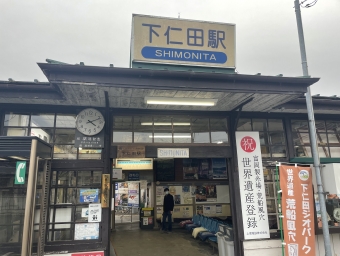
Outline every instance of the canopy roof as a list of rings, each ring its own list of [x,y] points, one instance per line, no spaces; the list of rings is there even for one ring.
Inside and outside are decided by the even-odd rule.
[[[199,72],[141,69],[59,64],[38,63],[50,83],[0,82],[0,103],[18,103],[41,104],[73,106],[105,107],[105,91],[108,92],[110,108],[140,109],[214,111],[231,111],[244,104],[243,111],[266,112],[274,110],[281,105],[303,96],[309,86],[317,82],[319,78],[291,77],[233,74],[227,74],[215,72]],[[196,106],[156,105],[148,105],[144,102],[145,97],[159,97],[197,99],[217,99],[217,105],[208,107]]]

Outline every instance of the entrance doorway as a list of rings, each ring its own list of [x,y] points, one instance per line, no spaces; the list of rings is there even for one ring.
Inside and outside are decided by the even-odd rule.
[[[140,195],[141,195],[140,182],[138,181],[131,181],[127,182],[115,182],[115,208],[114,206],[115,213],[115,224],[124,223],[132,223],[139,222],[140,217],[139,212],[140,206],[143,201]]]

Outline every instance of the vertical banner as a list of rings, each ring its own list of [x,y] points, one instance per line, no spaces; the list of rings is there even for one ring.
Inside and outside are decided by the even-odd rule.
[[[269,229],[267,208],[265,191],[264,180],[259,134],[258,132],[236,132],[236,137],[237,153],[239,172],[240,190],[242,213],[244,232],[244,239],[248,240],[266,238],[270,237]]]
[[[102,185],[101,202],[101,207],[103,208],[107,208],[109,207],[110,197],[111,199],[110,192],[110,174],[102,174]]]
[[[280,165],[280,185],[282,192],[282,213],[284,217],[283,220],[284,240],[286,244],[285,249],[285,254],[288,256],[295,256],[302,255],[315,256],[315,241],[314,218],[314,206],[312,184],[312,172],[310,167]]]

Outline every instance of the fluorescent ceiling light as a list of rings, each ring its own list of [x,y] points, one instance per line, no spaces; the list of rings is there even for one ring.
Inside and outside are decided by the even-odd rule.
[[[153,138],[151,137],[158,138],[173,138],[171,137],[178,138],[191,138],[191,135],[173,135],[175,136],[169,135],[156,135],[154,136],[150,135],[149,138]]]
[[[19,160],[25,160],[23,161],[28,160],[26,158],[15,156],[8,156],[11,158]]]
[[[0,158],[0,161],[6,161],[8,159],[2,158]]]
[[[145,97],[145,99],[144,99],[146,104],[166,105],[177,105],[196,106],[215,106],[217,102],[217,99],[202,99],[182,98],[176,98],[156,97]]]
[[[156,123],[148,122],[142,122],[141,125],[147,125],[151,126],[153,124],[157,126],[167,126],[171,125],[171,122],[154,122]],[[180,126],[190,126],[190,123],[173,123],[173,125]]]

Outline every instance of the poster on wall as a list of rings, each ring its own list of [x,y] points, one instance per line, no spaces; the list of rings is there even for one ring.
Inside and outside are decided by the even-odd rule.
[[[89,204],[89,211],[88,222],[101,222],[102,210],[101,204]]]
[[[222,214],[222,205],[216,205],[216,213],[218,214]]]
[[[190,158],[188,159],[184,159],[182,160],[183,166],[183,178],[186,179],[199,179],[203,180],[218,179],[227,179],[227,172],[226,159],[222,158],[216,158],[210,159],[206,158],[200,159]]]
[[[196,214],[200,214],[203,215],[203,205],[199,205],[201,206],[196,206]]]
[[[99,239],[99,223],[76,223],[75,226],[74,240],[82,240]]]
[[[226,159],[222,158],[213,158],[212,161],[213,179],[226,179],[228,178],[227,173]]]
[[[99,190],[97,189],[80,189],[80,195],[79,197],[80,203],[97,203],[98,201]]]
[[[181,195],[175,195],[174,199],[174,203],[177,204],[181,204]]]
[[[183,159],[183,178],[186,179],[198,179],[199,159]]]
[[[83,218],[88,218],[89,214],[89,209],[87,208],[82,208],[81,211],[82,209],[81,216]]]
[[[217,194],[216,185],[199,185],[201,186],[196,186],[195,196],[196,198],[196,202],[216,202],[217,200]]]
[[[266,200],[264,181],[262,161],[259,136],[259,132],[236,132],[237,157],[238,159],[240,192],[242,213],[244,232],[244,239],[248,240],[266,238],[270,237],[268,220],[268,216]]]
[[[156,205],[163,205],[163,202],[164,196],[156,196]]]
[[[134,194],[138,193],[139,189],[139,183],[129,182],[128,185],[128,193],[130,194]]]
[[[128,206],[137,207],[139,207],[139,195],[137,194],[129,194],[128,197]]]
[[[197,159],[199,163],[198,174],[198,179],[212,179],[213,174],[212,171],[211,159]]]
[[[190,215],[190,207],[182,207],[182,210],[183,218],[189,217]]]
[[[163,207],[157,207],[157,214],[162,214],[163,212]]]
[[[123,194],[128,194],[128,183],[124,182],[120,183],[118,183],[118,193]]]
[[[164,195],[164,191],[163,187],[159,186],[157,186],[156,189],[156,196],[160,196]]]
[[[298,166],[280,165],[280,186],[282,190],[282,199],[283,219],[284,241],[286,243],[285,250],[286,255],[306,255],[315,256],[315,238],[314,215],[313,188],[312,187],[312,172],[310,167]]]

